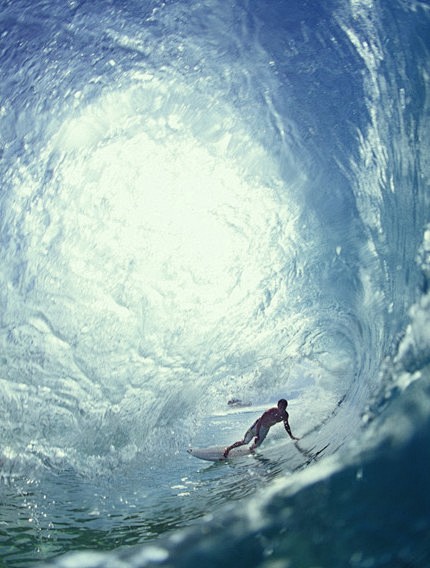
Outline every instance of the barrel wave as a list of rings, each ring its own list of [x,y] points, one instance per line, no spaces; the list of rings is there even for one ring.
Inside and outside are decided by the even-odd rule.
[[[354,0],[232,2],[70,0],[66,2],[14,0],[0,4],[0,91],[0,347],[0,566],[177,566],[424,567],[430,563],[430,502],[427,479],[430,466],[430,141],[430,8],[426,2]],[[287,398],[291,430],[301,439],[294,444],[277,425],[255,455],[215,465],[197,461],[185,451],[191,446],[228,445],[240,438],[257,417],[280,398]]]

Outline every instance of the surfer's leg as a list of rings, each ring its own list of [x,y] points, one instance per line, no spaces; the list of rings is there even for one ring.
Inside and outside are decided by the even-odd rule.
[[[229,452],[234,448],[236,448],[246,444],[245,440],[240,440],[231,445],[226,448],[224,452],[224,456],[225,458],[227,457]]]
[[[260,429],[258,436],[256,436],[254,441],[250,448],[250,451],[253,451],[262,444],[268,433],[270,428],[267,428],[262,426]]]
[[[252,439],[255,434],[255,429],[256,423],[254,423],[247,431],[245,434],[244,438],[227,447],[224,452],[224,457],[226,458],[227,457],[229,452],[234,448],[236,448],[249,443]]]

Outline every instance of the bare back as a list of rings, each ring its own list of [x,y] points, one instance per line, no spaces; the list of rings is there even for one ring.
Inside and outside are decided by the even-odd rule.
[[[260,424],[260,428],[262,426],[266,428],[269,428],[278,423],[284,421],[288,421],[288,414],[286,411],[282,412],[276,407],[273,407],[263,413],[259,420]]]

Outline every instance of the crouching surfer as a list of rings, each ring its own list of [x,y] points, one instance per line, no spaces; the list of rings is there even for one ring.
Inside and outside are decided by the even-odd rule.
[[[226,459],[229,453],[232,449],[248,444],[254,436],[255,438],[253,443],[250,447],[250,451],[252,452],[262,444],[272,426],[278,423],[283,422],[286,431],[292,440],[299,440],[299,438],[293,436],[288,422],[289,416],[286,410],[288,403],[284,398],[278,401],[277,406],[266,410],[254,423],[246,432],[243,439],[236,442],[226,448],[224,452],[224,456]]]

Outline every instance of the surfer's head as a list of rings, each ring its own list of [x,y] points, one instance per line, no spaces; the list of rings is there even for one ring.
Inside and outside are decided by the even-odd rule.
[[[277,404],[279,410],[285,410],[287,408],[288,404],[287,400],[285,399],[280,399]]]

